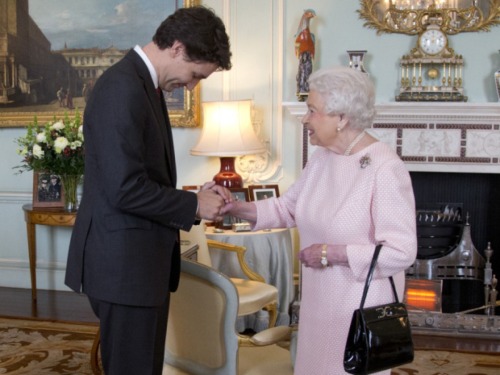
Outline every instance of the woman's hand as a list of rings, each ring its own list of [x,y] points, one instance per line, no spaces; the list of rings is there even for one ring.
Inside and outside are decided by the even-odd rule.
[[[299,260],[307,267],[316,268],[324,268],[321,262],[323,244],[314,244],[301,250],[298,255]]]
[[[221,221],[223,218],[223,212],[224,206],[232,201],[232,196],[230,191],[224,187],[214,184],[216,183],[212,181],[204,184],[197,194],[198,208],[197,207],[196,217],[202,219],[217,221]]]
[[[247,221],[254,222],[257,220],[257,210],[255,204],[252,202],[234,201],[234,200],[226,204],[221,211],[221,215],[231,215]]]

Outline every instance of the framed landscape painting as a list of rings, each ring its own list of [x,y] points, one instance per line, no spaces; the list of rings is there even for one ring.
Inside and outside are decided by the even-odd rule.
[[[7,27],[0,28],[0,40],[6,41],[0,52],[0,117],[0,127],[23,127],[34,121],[35,115],[40,123],[51,121],[55,117],[62,118],[65,114],[74,115],[75,110],[82,113],[98,78],[136,45],[143,46],[150,42],[157,28],[164,19],[179,7],[191,7],[199,4],[199,0],[150,0],[146,1],[100,0],[30,0],[26,10],[23,1],[4,2],[0,3],[0,13],[6,14]],[[200,84],[192,91],[181,88],[165,94],[171,124],[175,127],[197,127],[200,122]]]

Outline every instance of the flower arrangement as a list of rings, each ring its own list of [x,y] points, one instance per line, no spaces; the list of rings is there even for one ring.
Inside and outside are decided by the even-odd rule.
[[[67,114],[61,121],[56,119],[44,125],[40,125],[35,117],[34,123],[29,125],[25,136],[16,139],[19,146],[18,152],[23,158],[22,164],[16,167],[20,173],[31,170],[38,172],[43,171],[60,176],[64,191],[64,206],[66,210],[73,211],[77,209],[77,187],[80,182],[84,172],[84,139],[80,113],[76,112],[75,117],[71,120]]]
[[[84,139],[82,129],[80,114],[77,112],[72,120],[67,114],[61,121],[56,119],[44,125],[39,125],[36,117],[33,123],[28,126],[26,135],[16,140],[19,146],[18,152],[23,158],[22,165],[16,167],[20,172],[32,170],[37,171],[47,171],[59,175],[75,175],[82,176],[84,172]]]

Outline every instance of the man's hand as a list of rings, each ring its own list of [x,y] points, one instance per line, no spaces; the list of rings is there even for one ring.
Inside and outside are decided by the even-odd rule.
[[[200,218],[213,221],[220,221],[223,219],[222,210],[226,203],[232,202],[232,195],[229,190],[221,186],[214,184],[216,183],[212,181],[204,184],[199,193],[197,193],[198,201],[198,209],[197,216]]]
[[[214,191],[218,194],[223,198],[225,203],[228,203],[233,201],[233,197],[230,191],[226,188],[222,186],[216,184],[215,181],[209,181],[211,182],[207,182],[202,186],[201,191],[210,189]]]

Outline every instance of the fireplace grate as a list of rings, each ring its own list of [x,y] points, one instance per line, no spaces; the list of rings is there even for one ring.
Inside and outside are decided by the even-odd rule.
[[[414,264],[405,271],[408,278],[435,280],[452,279],[483,280],[485,263],[484,259],[474,246],[471,237],[470,225],[467,218],[464,224],[462,217],[462,203],[436,203],[417,210],[417,237],[418,249],[417,258]]]

